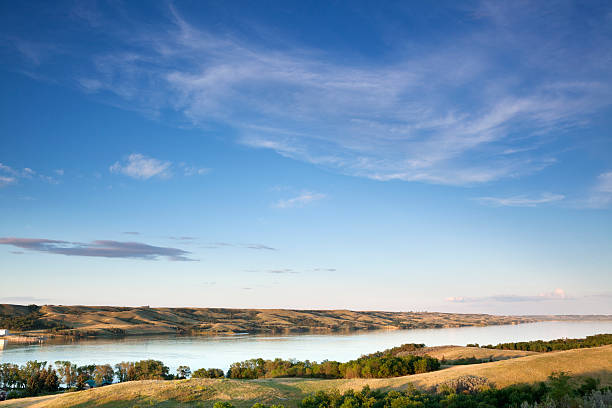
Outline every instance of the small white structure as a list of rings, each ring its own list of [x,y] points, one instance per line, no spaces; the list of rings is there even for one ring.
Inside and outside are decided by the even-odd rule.
[[[0,329],[0,336],[8,336],[10,334],[8,329]]]

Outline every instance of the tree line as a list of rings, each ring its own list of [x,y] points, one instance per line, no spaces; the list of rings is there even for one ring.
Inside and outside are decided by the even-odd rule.
[[[277,359],[273,360],[253,359],[232,364],[227,373],[217,368],[201,368],[192,372],[190,366],[180,365],[174,375],[161,361],[151,359],[134,362],[122,362],[114,365],[106,364],[77,365],[69,361],[56,361],[53,365],[46,362],[30,361],[21,366],[10,363],[0,364],[0,389],[8,389],[11,398],[30,396],[57,392],[62,388],[66,390],[80,390],[93,386],[102,386],[116,382],[147,380],[164,380],[192,378],[222,378],[245,379],[291,377],[330,378],[383,378],[408,375],[433,371],[440,368],[440,363],[437,359],[426,356],[396,356],[392,354],[404,351],[412,351],[424,345],[404,345],[395,348],[370,354],[344,363],[326,360],[320,363],[315,362]]]
[[[423,373],[440,369],[440,363],[437,359],[426,356],[411,356],[399,357],[388,354],[386,355],[369,355],[344,363],[326,360],[320,363],[315,362],[277,359],[273,360],[252,359],[241,362],[233,363],[227,373],[227,378],[244,379],[288,377],[335,378],[382,378],[395,377]]]
[[[566,350],[584,348],[597,347],[605,345],[612,344],[612,334],[596,334],[598,335],[588,336],[585,338],[579,338],[571,339],[565,338],[546,341],[541,340],[522,342],[501,343],[496,345],[487,345],[469,344],[466,346],[478,347],[492,349],[515,350],[539,352],[545,352]]]

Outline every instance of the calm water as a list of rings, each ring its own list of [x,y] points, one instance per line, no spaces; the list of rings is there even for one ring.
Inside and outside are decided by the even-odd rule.
[[[192,369],[217,367],[227,370],[231,363],[257,357],[270,359],[276,357],[320,361],[325,359],[346,361],[364,354],[381,350],[406,343],[424,343],[429,346],[446,345],[465,345],[469,343],[491,344],[542,339],[547,340],[566,337],[577,338],[600,333],[612,333],[612,321],[585,321],[581,322],[545,322],[503,326],[472,327],[441,329],[419,329],[395,331],[381,331],[342,335],[231,336],[217,337],[142,337],[117,340],[88,340],[64,344],[12,345],[0,349],[0,362],[9,362],[21,364],[29,360],[49,361],[68,360],[80,365],[85,364],[117,363],[123,361],[134,361],[150,358],[163,361],[174,372],[179,365],[189,365]]]

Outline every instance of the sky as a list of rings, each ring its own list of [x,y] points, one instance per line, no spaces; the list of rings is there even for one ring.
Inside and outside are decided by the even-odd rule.
[[[604,1],[501,2],[239,1],[180,1],[128,2],[114,1],[1,2],[0,12],[0,303],[433,311],[506,314],[612,314],[612,3]]]

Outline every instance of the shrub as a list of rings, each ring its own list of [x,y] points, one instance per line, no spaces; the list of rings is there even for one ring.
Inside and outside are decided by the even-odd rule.
[[[451,379],[446,381],[437,386],[437,390],[439,393],[446,394],[473,394],[492,389],[492,385],[486,378],[472,375],[466,375]]]
[[[209,369],[201,368],[192,373],[192,378],[223,378],[224,374],[223,370],[217,368],[213,368]]]

